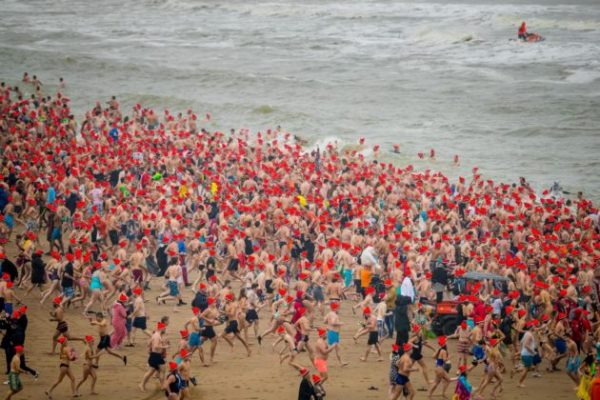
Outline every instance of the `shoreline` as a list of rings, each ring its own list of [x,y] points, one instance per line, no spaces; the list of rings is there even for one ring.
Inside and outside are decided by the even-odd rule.
[[[504,384],[503,398],[538,398],[538,394],[569,398],[574,382],[563,372],[544,372],[539,379],[531,376],[566,363],[560,343],[583,360],[600,360],[600,339],[598,299],[600,264],[600,213],[591,201],[581,198],[574,202],[551,198],[550,193],[536,193],[524,179],[515,184],[498,183],[481,175],[479,168],[453,182],[440,172],[374,161],[359,153],[357,145],[308,151],[289,132],[236,130],[228,134],[203,128],[213,122],[211,114],[158,112],[138,104],[126,112],[114,97],[93,107],[78,124],[64,95],[17,102],[4,89],[0,93],[0,120],[3,178],[0,183],[2,276],[0,292],[8,305],[23,300],[30,308],[15,313],[5,306],[5,319],[23,331],[6,329],[10,349],[25,342],[24,313],[31,318],[25,346],[29,364],[43,372],[39,382],[22,373],[27,398],[38,398],[63,368],[73,368],[79,382],[86,356],[103,349],[73,341],[59,345],[64,358],[43,353],[68,335],[59,322],[66,322],[73,337],[104,337],[117,352],[116,360],[103,354],[99,361],[99,399],[108,398],[107,385],[123,382],[109,396],[154,399],[163,395],[157,385],[180,374],[183,381],[198,375],[200,386],[179,387],[170,400],[201,397],[275,400],[295,397],[300,371],[307,368],[314,386],[321,379],[331,398],[381,399],[388,391],[411,387],[399,377],[410,374],[419,400],[431,386],[427,372],[442,386],[446,378],[469,375],[474,395],[484,393],[485,378]],[[141,332],[127,334],[127,320],[139,316],[147,327],[151,347]],[[526,355],[530,345],[541,350],[536,372]],[[80,362],[71,359],[64,346],[76,347]],[[462,345],[444,346],[446,336],[458,337]],[[358,144],[375,153],[384,151],[360,139]],[[54,395],[65,396],[70,392],[65,380]],[[337,358],[336,336],[326,331],[339,331],[341,355]],[[591,364],[576,374],[577,380],[590,374]],[[451,359],[451,375],[442,367]],[[390,356],[404,360],[390,365]],[[203,340],[192,340],[192,332]]]

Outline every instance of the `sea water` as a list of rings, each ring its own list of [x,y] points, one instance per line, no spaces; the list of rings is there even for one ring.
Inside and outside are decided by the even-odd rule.
[[[17,85],[24,70],[40,77],[47,92],[53,92],[61,75],[78,117],[96,101],[105,101],[114,94],[126,110],[136,103],[177,112],[191,108],[199,115],[212,114],[208,129],[250,128],[255,131],[279,126],[321,147],[330,140],[353,145],[364,136],[368,145],[381,144],[380,159],[443,171],[451,177],[469,174],[474,165],[488,178],[512,183],[523,175],[539,188],[549,187],[556,180],[572,193],[580,190],[595,199],[600,197],[600,0],[551,0],[511,1],[500,0],[438,1],[326,0],[230,1],[156,0],[99,1],[77,0],[1,0],[0,5],[0,79]],[[522,43],[514,40],[521,20],[547,39],[539,43]],[[434,148],[436,161],[418,159],[417,154]],[[452,166],[453,155],[460,155],[461,166]],[[400,144],[400,154],[390,153],[392,144]]]

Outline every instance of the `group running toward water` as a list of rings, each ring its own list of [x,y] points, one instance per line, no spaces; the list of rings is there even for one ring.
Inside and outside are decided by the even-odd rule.
[[[0,192],[0,310],[1,346],[6,353],[6,399],[19,398],[26,374],[37,379],[36,362],[45,356],[29,349],[26,339],[43,336],[56,363],[54,381],[44,392],[51,399],[57,387],[68,384],[74,398],[110,389],[96,387],[98,374],[117,374],[120,368],[130,368],[133,354],[147,353],[147,363],[137,379],[139,392],[162,391],[167,400],[195,399],[194,388],[202,383],[203,366],[219,369],[215,355],[253,357],[257,348],[271,346],[274,364],[264,368],[289,368],[299,373],[299,400],[338,398],[329,388],[331,370],[362,363],[389,362],[388,389],[379,396],[390,399],[444,396],[456,399],[502,398],[506,386],[526,387],[529,379],[569,378],[578,399],[600,399],[600,311],[598,305],[600,245],[599,210],[581,194],[568,200],[548,191],[537,193],[525,179],[507,184],[484,177],[478,169],[454,182],[439,172],[382,162],[362,155],[366,140],[350,151],[332,143],[321,149],[306,149],[280,128],[254,134],[245,128],[224,133],[206,130],[211,114],[158,112],[137,103],[126,115],[114,96],[105,104],[98,102],[79,123],[72,112],[62,77],[55,95],[49,96],[39,78],[25,74],[20,87],[0,83],[0,137],[2,153]],[[450,301],[457,306],[456,329],[436,336],[433,321],[440,304]],[[56,331],[43,331],[27,318],[32,309],[47,309]],[[502,277],[461,284],[459,279],[471,272]],[[148,319],[148,304],[165,311],[162,318]],[[355,345],[362,355],[352,360],[344,350]],[[175,325],[169,315],[185,315],[185,323]],[[416,374],[422,375],[425,385],[412,385]],[[72,329],[75,320],[85,322],[86,329]],[[118,368],[102,369],[106,362]],[[472,379],[476,369],[482,378]],[[235,378],[244,381],[243,370]]]

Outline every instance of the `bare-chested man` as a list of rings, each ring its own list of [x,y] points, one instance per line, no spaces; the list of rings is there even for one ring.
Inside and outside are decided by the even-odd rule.
[[[349,363],[342,361],[339,348],[340,338],[340,330],[343,325],[338,314],[339,310],[339,303],[333,301],[330,305],[330,311],[325,315],[324,322],[327,326],[327,343],[330,347],[335,345],[335,353],[337,358],[340,365],[345,366]]]
[[[327,330],[319,328],[318,331],[318,338],[315,346],[313,363],[318,372],[322,379],[322,382],[325,382],[328,378],[328,357],[330,352],[335,350],[338,346],[338,343],[334,343],[333,345],[329,346],[327,343]]]
[[[159,322],[149,341],[149,353],[148,364],[149,368],[139,385],[140,391],[145,392],[147,383],[154,374],[157,377],[162,385],[164,379],[165,367],[164,369],[165,359],[165,355],[168,348],[167,340],[165,336],[166,328],[166,324],[162,322]]]

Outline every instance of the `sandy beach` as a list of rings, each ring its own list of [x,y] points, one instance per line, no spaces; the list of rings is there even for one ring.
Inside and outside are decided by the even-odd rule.
[[[286,365],[279,365],[278,356],[272,352],[273,335],[267,338],[260,347],[250,334],[253,357],[247,358],[242,346],[237,342],[232,352],[225,341],[220,341],[217,348],[216,365],[207,368],[200,366],[196,356],[193,362],[193,374],[198,377],[199,385],[192,390],[193,399],[220,400],[238,399],[243,400],[263,400],[296,399],[300,380],[297,372]],[[356,320],[348,303],[341,306],[342,320],[348,324],[342,330],[342,354],[351,364],[342,368],[332,359],[330,366],[330,379],[327,385],[328,399],[346,399],[350,400],[373,399],[387,399],[389,363],[388,358],[392,340],[384,340],[385,362],[376,362],[374,357],[366,363],[358,361],[366,345],[366,337],[359,338],[359,345],[354,345],[351,338],[357,329]],[[137,386],[146,370],[147,354],[140,334],[137,346],[123,351],[129,358],[127,367],[114,357],[107,356],[101,357],[97,389],[100,394],[96,396],[89,396],[85,387],[82,391],[82,398],[109,400],[117,398],[138,399],[164,399],[164,393],[151,390],[158,385],[155,379],[149,383],[148,393],[140,393]],[[29,307],[30,326],[26,343],[28,364],[39,371],[41,377],[36,381],[29,377],[23,377],[25,391],[16,398],[36,400],[44,398],[44,392],[57,376],[58,357],[49,355],[51,333],[56,325],[48,321],[48,307],[38,309],[35,298],[30,297],[25,300]],[[517,389],[514,380],[505,375],[506,382],[501,399],[515,399],[519,400],[544,399],[569,400],[575,398],[572,384],[564,374],[559,372],[551,373],[542,372],[543,377],[528,379],[526,389]],[[174,342],[178,337],[178,329],[192,314],[186,309],[174,314],[171,306],[157,306],[154,301],[149,301],[150,326],[164,315],[170,315],[172,327],[168,331],[169,336]],[[79,310],[69,310],[68,319],[74,335],[94,334],[94,330],[83,320]],[[71,398],[67,384],[58,387],[53,396],[56,400]],[[425,388],[423,374],[415,372],[411,376],[416,388]],[[162,281],[158,279],[151,285],[155,288],[146,295],[151,300],[158,294],[157,286]],[[426,349],[425,357],[430,373],[433,366],[432,351]],[[471,381],[478,384],[482,371],[480,366],[472,375]],[[308,357],[305,353],[298,357],[300,364],[309,366]],[[81,374],[81,361],[75,363],[74,371],[79,379]],[[419,391],[414,399],[427,399],[426,392]],[[265,316],[261,315],[261,328],[266,328]],[[451,353],[455,348],[455,341],[450,341]],[[457,361],[453,361],[453,374],[456,370]],[[83,346],[76,342],[75,346],[79,351]],[[368,390],[372,386],[379,390]],[[433,398],[441,399],[440,395]]]

